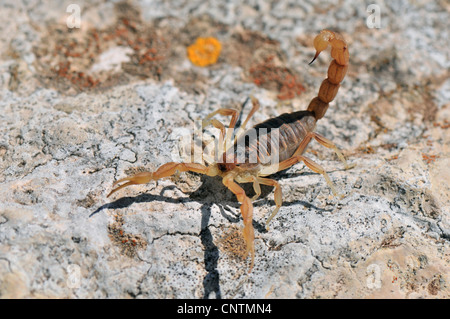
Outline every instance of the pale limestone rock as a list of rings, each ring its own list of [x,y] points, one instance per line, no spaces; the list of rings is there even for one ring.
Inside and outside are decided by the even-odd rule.
[[[272,6],[263,1],[240,2],[168,1],[149,1],[136,8],[102,3],[89,5],[79,37],[81,43],[90,28],[112,28],[119,14],[143,15],[136,28],[149,31],[154,20],[162,18],[163,36],[171,41],[172,55],[166,52],[161,79],[148,75],[151,65],[139,62],[147,48],[117,42],[122,28],[103,34],[104,56],[94,48],[84,51],[75,45],[69,51],[47,52],[59,36],[45,33],[59,24],[64,31],[65,7],[50,0],[33,4],[2,3],[0,81],[0,297],[5,298],[367,298],[448,298],[450,294],[450,217],[448,53],[442,45],[448,41],[449,14],[442,1],[403,1],[406,7],[381,3],[381,29],[368,29],[366,7],[352,1],[306,2],[278,1]],[[325,51],[311,67],[307,65],[313,54],[312,39],[322,28],[338,28],[349,42],[351,66],[337,97],[316,130],[336,143],[356,167],[346,172],[333,153],[313,141],[306,154],[325,167],[336,186],[346,196],[341,201],[333,196],[323,178],[299,164],[275,176],[282,186],[284,204],[266,232],[263,226],[274,206],[272,189],[264,187],[262,196],[254,204],[256,261],[252,273],[247,276],[248,261],[243,260],[239,204],[218,178],[184,174],[155,183],[129,187],[106,199],[114,181],[137,170],[152,170],[173,159],[181,135],[194,130],[194,123],[219,107],[239,107],[252,94],[260,99],[261,107],[252,124],[280,114],[305,108],[320,86],[331,58]],[[207,29],[226,46],[234,31],[253,30],[278,41],[286,57],[284,63],[301,75],[306,91],[289,103],[277,103],[275,94],[246,81],[247,71],[224,55],[216,66],[202,69],[193,67],[183,54],[192,37]],[[85,89],[88,67],[105,75],[96,88]],[[65,56],[72,66],[87,72],[70,78],[57,59]],[[190,20],[208,13],[213,24],[200,19],[197,26]],[[91,62],[84,54],[98,53]],[[46,73],[58,67],[52,78]],[[244,189],[252,194],[251,184]]]

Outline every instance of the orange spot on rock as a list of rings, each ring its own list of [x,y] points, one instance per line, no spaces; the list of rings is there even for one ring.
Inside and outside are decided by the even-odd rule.
[[[216,63],[220,54],[222,48],[221,44],[217,39],[212,37],[206,38],[197,38],[196,42],[187,48],[187,52],[189,60],[195,65],[203,67],[214,64]]]

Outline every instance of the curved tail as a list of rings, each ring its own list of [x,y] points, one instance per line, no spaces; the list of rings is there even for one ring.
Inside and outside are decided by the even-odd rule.
[[[346,74],[348,68],[349,58],[349,53],[346,41],[344,39],[340,34],[327,30],[322,30],[319,35],[318,34],[314,40],[314,46],[316,50],[316,53],[313,59],[309,64],[313,63],[320,53],[328,47],[328,45],[331,45],[331,55],[334,60],[331,63],[328,70],[328,76],[322,83],[319,90],[318,96],[312,99],[307,109],[308,111],[312,112],[317,120],[321,119],[325,114],[329,104],[335,97],[342,81]]]

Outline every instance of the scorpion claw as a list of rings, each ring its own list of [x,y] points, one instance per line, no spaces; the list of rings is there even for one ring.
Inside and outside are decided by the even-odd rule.
[[[117,191],[125,187],[132,185],[140,184],[144,184],[147,183],[153,179],[153,173],[149,172],[143,172],[133,176],[120,179],[113,183],[113,188],[109,194],[106,196],[108,197]],[[123,182],[127,182],[117,187],[114,187],[118,184]]]
[[[114,193],[119,190],[127,186],[134,184],[135,183],[129,182],[126,183],[122,185],[112,189],[108,195],[106,196],[109,197]],[[115,185],[120,181],[118,181],[113,184],[113,187],[115,187]]]

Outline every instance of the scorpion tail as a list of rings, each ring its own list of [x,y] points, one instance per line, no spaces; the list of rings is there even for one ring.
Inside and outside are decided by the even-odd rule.
[[[322,83],[319,90],[318,96],[311,100],[307,110],[313,113],[316,119],[317,120],[321,119],[325,114],[329,104],[335,97],[342,81],[346,74],[348,68],[349,58],[349,53],[347,43],[341,35],[328,30],[322,30],[319,35],[318,34],[314,40],[314,46],[316,50],[316,53],[313,59],[309,64],[312,64],[321,52],[331,45],[331,55],[333,59],[328,70],[328,76]]]

